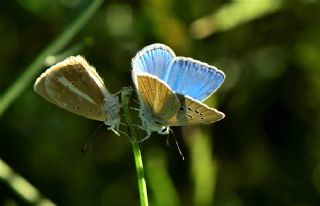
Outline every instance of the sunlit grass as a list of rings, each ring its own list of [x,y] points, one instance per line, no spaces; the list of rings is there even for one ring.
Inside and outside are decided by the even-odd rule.
[[[246,0],[248,1],[238,0],[237,0],[225,5],[220,8],[215,12],[209,15],[203,17],[197,20],[191,24],[190,30],[193,37],[197,39],[201,39],[206,37],[216,32],[221,31],[225,31],[233,28],[240,25],[258,18],[270,13],[274,12],[279,9],[281,5],[281,1],[275,0],[268,0],[254,1]]]
[[[51,56],[62,50],[67,44],[88,21],[95,13],[103,2],[100,0],[94,0],[89,6],[82,11],[80,13],[70,25],[50,44],[49,44],[47,48],[42,51],[26,69],[19,78],[14,81],[13,83],[5,92],[0,98],[0,117],[6,110],[16,99],[34,80],[37,74],[41,69],[45,62]],[[38,205],[45,206],[56,205],[49,200],[43,197],[36,187],[29,183],[26,179],[19,175],[13,172],[9,165],[0,159],[0,179],[4,182],[8,184],[8,186],[24,200],[29,203],[33,205]],[[85,42],[76,46],[67,51],[66,55],[71,52],[80,48],[89,43]]]
[[[84,11],[80,12],[80,15],[68,26],[66,28],[53,42],[49,44],[47,48],[42,51],[26,69],[19,78],[15,80],[11,86],[7,89],[0,99],[1,99],[0,110],[0,117],[5,111],[25,89],[29,85],[33,82],[36,76],[41,69],[44,63],[48,56],[54,55],[65,47],[67,44],[77,33],[88,21],[96,12],[102,3],[102,0],[94,0]]]
[[[10,167],[10,166],[0,159],[0,180],[1,180],[7,183],[9,187],[24,200],[29,203],[40,206],[54,206],[55,204],[50,200],[46,198],[44,198],[38,190],[24,178],[18,174],[13,171]]]
[[[188,137],[188,143],[190,151],[191,161],[191,173],[193,181],[193,197],[194,205],[211,205],[213,204],[215,188],[216,182],[217,168],[215,160],[212,157],[212,138],[209,134],[204,132],[199,128],[193,128],[192,131],[188,132],[189,136]]]
[[[148,182],[150,185],[151,190],[153,195],[153,199],[154,205],[158,205],[175,206],[179,205],[179,197],[177,192],[168,172],[168,167],[164,152],[159,149],[150,149],[146,155],[146,170],[148,174]]]

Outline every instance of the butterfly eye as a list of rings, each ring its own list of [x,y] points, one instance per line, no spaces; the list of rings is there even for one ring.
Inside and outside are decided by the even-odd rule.
[[[184,111],[186,109],[184,107],[180,107],[180,111]]]
[[[167,128],[165,127],[160,131],[162,132],[166,132]]]

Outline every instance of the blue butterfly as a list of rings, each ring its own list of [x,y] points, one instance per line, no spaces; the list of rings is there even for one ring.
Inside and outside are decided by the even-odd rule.
[[[152,44],[140,50],[132,60],[132,76],[135,87],[137,91],[140,103],[140,110],[139,115],[142,122],[142,128],[147,132],[147,136],[143,140],[149,138],[152,132],[156,132],[160,134],[168,134],[170,126],[194,125],[211,123],[222,119],[225,115],[221,112],[202,103],[206,99],[220,87],[225,77],[224,73],[216,68],[205,63],[189,58],[175,56],[174,52],[167,46],[162,44]]]

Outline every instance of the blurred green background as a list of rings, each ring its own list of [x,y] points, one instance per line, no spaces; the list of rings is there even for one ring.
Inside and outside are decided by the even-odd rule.
[[[305,206],[320,205],[320,2],[316,0],[281,1],[277,0],[204,0],[192,1],[148,0],[136,1],[124,0],[120,1],[105,1],[91,18],[63,49],[41,63],[43,67],[31,76],[33,80],[56,60],[75,54],[84,55],[90,64],[95,66],[110,91],[114,93],[127,85],[132,85],[130,69],[131,58],[144,46],[157,42],[168,44],[179,56],[189,56],[214,65],[225,72],[226,79],[222,86],[206,103],[226,113],[226,118],[214,124],[196,127],[172,128],[186,158],[183,162],[171,137],[170,146],[166,146],[166,137],[155,134],[141,145],[146,175],[150,205],[216,205],[220,206],[275,205]],[[118,137],[104,127],[96,135],[84,156],[79,155],[80,149],[100,123],[74,115],[56,107],[34,93],[32,81],[6,109],[0,118],[0,205],[41,205],[35,192],[15,179],[8,171],[7,165],[36,188],[43,200],[59,205],[139,205],[139,200],[133,156],[128,138],[122,135]],[[0,8],[0,91],[2,96],[12,86],[36,57],[80,14],[90,5],[92,1],[70,0],[18,0],[2,2]]]

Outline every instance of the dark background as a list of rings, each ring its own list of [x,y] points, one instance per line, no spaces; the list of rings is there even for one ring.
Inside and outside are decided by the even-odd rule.
[[[171,145],[166,146],[166,137],[153,134],[151,138],[140,145],[145,166],[150,205],[212,205],[231,206],[254,205],[282,205],[303,206],[320,205],[320,32],[320,2],[315,0],[285,1],[268,0],[214,1],[210,0],[188,1],[151,0],[135,1],[125,0],[121,1],[105,1],[99,10],[68,45],[65,49],[85,44],[74,52],[85,56],[89,63],[95,66],[110,91],[114,93],[127,85],[132,85],[130,69],[131,58],[144,46],[157,42],[167,44],[179,55],[192,57],[216,66],[225,72],[226,78],[222,86],[206,103],[226,113],[226,118],[214,124],[196,127],[172,128],[186,159],[182,161],[172,137],[168,137]],[[84,156],[79,155],[82,146],[100,124],[75,115],[56,107],[37,95],[30,84],[1,117],[0,150],[0,194],[0,205],[31,205],[35,203],[19,195],[14,189],[10,178],[1,176],[5,171],[4,162],[34,186],[43,196],[58,205],[139,205],[139,200],[134,163],[130,143],[125,135],[118,137],[104,127],[96,135]],[[0,8],[0,93],[4,93],[40,53],[90,2],[78,0],[45,1],[41,0],[2,1]]]

